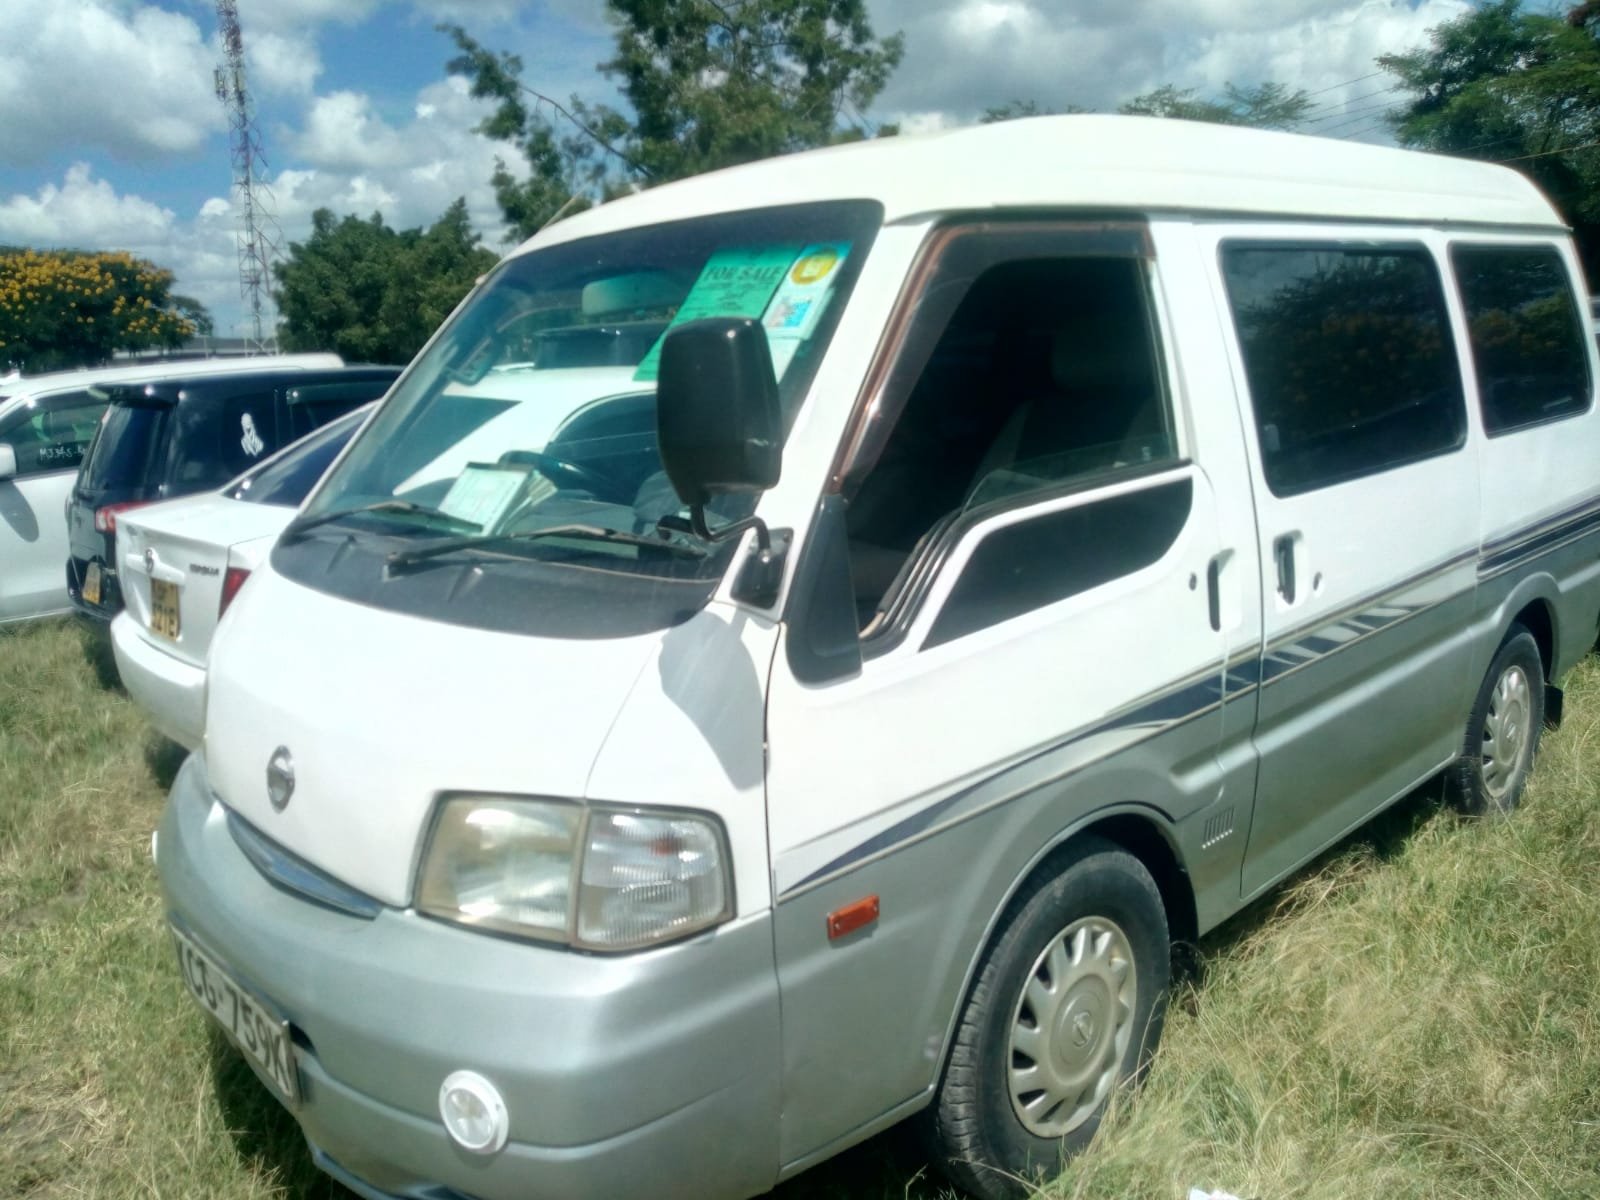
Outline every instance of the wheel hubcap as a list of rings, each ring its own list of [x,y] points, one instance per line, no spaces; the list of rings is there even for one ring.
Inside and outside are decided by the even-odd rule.
[[[1138,988],[1133,954],[1125,933],[1113,922],[1103,917],[1088,917],[1072,923],[1048,943],[1032,966],[1012,1020],[1008,1049],[1008,1081],[1014,1112],[1027,1130],[1039,1137],[1060,1138],[1090,1118],[1114,1086],[1132,1036]]]
[[[1532,710],[1530,685],[1527,675],[1519,665],[1511,665],[1505,670],[1495,684],[1485,716],[1481,752],[1482,772],[1485,789],[1494,800],[1504,799],[1512,790],[1518,774],[1524,766],[1532,741]]]

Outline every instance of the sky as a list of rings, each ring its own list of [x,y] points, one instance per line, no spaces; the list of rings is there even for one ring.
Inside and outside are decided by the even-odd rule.
[[[0,0],[0,243],[48,248],[128,249],[175,272],[175,291],[198,298],[214,313],[219,334],[243,333],[227,118],[213,91],[213,70],[221,56],[214,0]],[[461,195],[486,245],[509,250],[489,184],[496,158],[509,150],[472,132],[486,112],[444,68],[454,49],[436,24],[457,21],[485,46],[522,56],[525,82],[548,95],[622,105],[614,85],[595,69],[612,48],[603,0],[237,0],[270,197],[281,244],[304,239],[317,207],[366,217],[377,211],[396,229],[428,224]],[[1429,29],[1466,11],[1468,0],[867,0],[877,33],[904,32],[905,60],[863,120],[919,133],[970,123],[986,108],[1014,99],[1103,109],[1167,82],[1213,95],[1229,82],[1248,86],[1271,80],[1307,90],[1316,105],[1308,133],[1386,141],[1382,110],[1398,98],[1373,59],[1424,44]]]

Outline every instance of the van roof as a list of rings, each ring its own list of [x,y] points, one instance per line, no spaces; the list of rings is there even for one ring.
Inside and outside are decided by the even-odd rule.
[[[24,398],[106,384],[149,382],[175,378],[194,378],[250,372],[337,368],[344,365],[340,355],[329,353],[302,354],[161,361],[40,374],[9,380],[4,399],[7,403]]]
[[[558,222],[526,243],[525,250],[620,229],[727,211],[831,199],[867,199],[882,202],[888,223],[949,211],[1056,208],[1180,212],[1481,224],[1564,229],[1564,222],[1536,186],[1515,170],[1478,161],[1311,136],[1159,118],[1099,115],[1071,115],[1020,119],[932,134],[899,136],[837,146],[740,166],[653,188]]]

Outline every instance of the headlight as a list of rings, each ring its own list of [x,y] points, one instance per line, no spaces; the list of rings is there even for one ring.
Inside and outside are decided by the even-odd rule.
[[[428,915],[466,925],[519,935],[563,941],[585,949],[622,951],[660,943],[712,927],[731,916],[728,855],[721,824],[702,814],[580,805],[555,801],[483,796],[450,798],[441,806],[418,873],[417,909]]]

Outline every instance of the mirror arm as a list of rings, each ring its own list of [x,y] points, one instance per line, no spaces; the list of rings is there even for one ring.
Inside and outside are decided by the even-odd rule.
[[[688,520],[673,514],[658,519],[658,527],[678,532],[689,533],[707,542],[718,543],[742,534],[752,528],[756,531],[757,547],[760,552],[771,552],[771,540],[768,528],[761,518],[754,516],[733,523],[715,531],[711,530],[706,522],[704,507],[698,504],[690,506],[690,514]]]
[[[723,542],[740,535],[747,530],[755,529],[757,544],[740,569],[733,588],[733,598],[762,608],[769,608],[776,603],[783,576],[783,566],[792,538],[792,531],[783,528],[772,533],[761,518],[753,516],[713,531],[706,523],[703,505],[692,505],[688,519],[675,515],[664,516],[656,522],[661,529],[687,533],[711,543]]]

